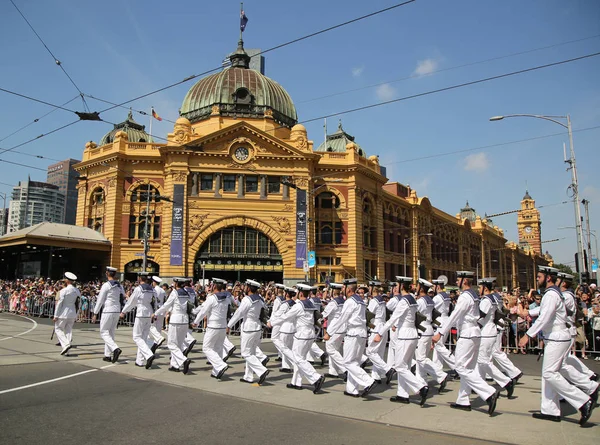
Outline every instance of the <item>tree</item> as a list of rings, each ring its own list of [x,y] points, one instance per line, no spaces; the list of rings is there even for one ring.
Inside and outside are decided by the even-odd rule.
[[[558,263],[552,266],[556,268],[561,272],[570,274],[574,276],[573,283],[578,283],[579,281],[579,275],[576,271],[575,273],[570,266],[565,264]]]

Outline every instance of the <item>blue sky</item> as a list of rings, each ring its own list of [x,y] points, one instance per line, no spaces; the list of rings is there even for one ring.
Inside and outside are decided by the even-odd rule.
[[[476,148],[559,133],[562,127],[541,120],[518,118],[492,123],[487,118],[503,113],[571,114],[582,198],[589,198],[592,229],[600,227],[600,185],[598,181],[600,128],[584,131],[577,130],[600,126],[600,56],[561,66],[383,106],[341,116],[344,127],[369,154],[378,154],[391,180],[409,184],[421,195],[428,195],[434,205],[453,215],[468,201],[482,215],[517,209],[527,185],[538,206],[565,202],[570,181],[562,155],[566,134],[486,149]],[[600,2],[592,0],[477,1],[418,0],[414,3],[266,54],[266,74],[283,85],[294,99],[301,121],[332,113],[600,51]],[[202,2],[183,0],[178,2],[105,0],[101,2],[14,0],[84,93],[118,103],[218,66],[225,55],[236,47],[239,30],[239,1]],[[0,72],[0,87],[60,105],[76,97],[78,93],[9,1],[0,3],[0,52],[3,62]],[[243,4],[249,20],[244,36],[246,47],[264,49],[396,3],[390,0],[365,2],[342,0],[290,2],[255,0]],[[0,92],[0,152],[74,120],[70,113],[58,110],[5,140],[7,135],[51,111],[50,107]],[[58,159],[79,158],[87,140],[98,141],[112,126],[97,122],[82,122],[16,149],[26,153]],[[543,240],[561,239],[545,246],[558,261],[570,263],[576,248],[574,230],[557,228],[575,225],[571,204],[541,208]],[[7,152],[0,158],[29,165],[21,167],[0,162],[0,192],[10,192],[10,185],[27,178],[45,180],[45,173],[30,167],[46,168],[53,161]],[[148,111],[152,105],[166,119],[175,120],[182,100],[193,81],[133,103],[134,109]],[[509,239],[517,240],[516,214],[495,218]],[[323,141],[323,121],[308,123],[309,137],[318,145]],[[121,122],[128,112],[118,108],[102,115],[108,121]],[[172,129],[170,122],[154,122],[153,133],[163,137]],[[103,110],[107,105],[87,98],[91,110]],[[68,106],[81,111],[81,99],[76,99]],[[328,119],[330,131],[335,130],[338,118]],[[148,117],[134,115],[139,122],[148,126]],[[476,150],[444,156],[439,154],[468,149]]]

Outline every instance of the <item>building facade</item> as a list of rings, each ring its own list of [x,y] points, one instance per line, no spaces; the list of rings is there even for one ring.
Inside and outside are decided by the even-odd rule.
[[[307,278],[315,282],[338,281],[348,277],[390,279],[399,274],[436,278],[445,274],[453,285],[453,272],[462,269],[477,269],[479,276],[495,274],[503,286],[514,287],[534,277],[535,265],[544,259],[505,240],[502,230],[476,215],[471,219],[453,216],[435,208],[427,198],[399,183],[389,183],[376,155],[369,155],[341,126],[316,149],[298,120],[292,99],[280,84],[249,68],[249,59],[241,43],[231,57],[231,66],[194,84],[184,98],[179,117],[165,143],[153,143],[143,127],[130,116],[101,139],[101,144],[87,143],[81,163],[74,167],[80,173],[77,223],[102,232],[112,243],[110,264],[130,275],[142,269],[145,248],[148,255],[147,270],[165,277],[186,276],[239,280],[247,278],[294,283]],[[307,254],[315,251],[316,265],[307,269]]]
[[[65,194],[61,193],[58,186],[42,182],[28,180],[26,181],[20,181],[18,186],[13,188],[9,210],[9,217],[8,232],[13,232],[43,222],[47,222],[64,223]]]
[[[58,186],[60,192],[65,196],[64,213],[64,224],[75,224],[77,211],[77,186],[79,174],[72,167],[81,161],[73,159],[68,159],[63,161],[50,165],[47,172],[47,183]]]

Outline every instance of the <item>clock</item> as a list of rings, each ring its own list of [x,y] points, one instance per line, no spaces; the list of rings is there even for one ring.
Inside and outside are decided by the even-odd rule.
[[[525,230],[526,233],[531,233],[533,229],[532,228],[531,226],[526,226],[524,230]]]
[[[236,149],[234,153],[234,156],[237,161],[243,162],[249,159],[249,153],[250,155],[248,148],[241,146]]]

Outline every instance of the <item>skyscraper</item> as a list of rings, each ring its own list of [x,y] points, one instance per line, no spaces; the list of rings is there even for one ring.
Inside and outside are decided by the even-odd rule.
[[[28,180],[26,181],[20,181],[18,186],[13,188],[12,199],[10,203],[9,214],[8,233],[46,221],[60,223],[64,223],[65,196],[60,191],[58,186],[42,182]]]
[[[52,184],[58,187],[60,192],[65,196],[64,211],[64,223],[69,224],[75,224],[77,207],[77,185],[79,174],[71,167],[81,161],[73,159],[68,159],[63,161],[53,164],[48,167],[47,178],[47,183]]]

